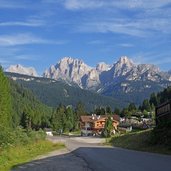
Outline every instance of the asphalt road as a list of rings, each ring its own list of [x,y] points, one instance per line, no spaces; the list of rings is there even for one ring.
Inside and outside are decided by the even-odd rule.
[[[53,157],[49,157],[43,156],[46,158],[37,161],[41,164],[37,166],[37,170],[33,165],[31,170],[27,167],[23,170],[30,171],[34,170],[35,171],[66,171],[91,171],[89,170],[96,171],[171,171],[171,156],[165,155],[155,154],[144,152],[140,152],[129,150],[118,148],[106,147],[99,144],[101,139],[96,138],[76,137],[72,138],[62,137],[54,137],[49,139],[54,142],[58,142],[60,141],[66,144],[68,150],[66,154],[59,154]],[[20,170],[22,170],[22,165]]]
[[[75,154],[80,157],[84,159],[90,168],[95,171],[146,171],[170,171],[171,169],[171,156],[166,156],[147,153],[137,152],[135,151],[125,150],[117,148],[109,148],[89,147],[81,147],[74,151]]]
[[[91,170],[96,171],[170,171],[171,169],[171,156],[151,153],[134,151],[120,148],[110,147],[105,147],[101,145],[97,144],[101,141],[101,139],[91,138],[83,137],[85,138],[75,138],[65,139],[66,144],[68,149],[74,154],[78,157],[82,158],[87,164]]]

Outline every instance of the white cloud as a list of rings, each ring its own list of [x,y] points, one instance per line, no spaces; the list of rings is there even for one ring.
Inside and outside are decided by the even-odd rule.
[[[37,27],[45,25],[45,22],[41,20],[29,20],[27,21],[14,21],[4,22],[0,22],[0,26],[22,26],[33,27]]]
[[[1,59],[0,57],[0,66],[3,65],[1,66],[6,65],[10,64],[10,61],[6,59]]]
[[[141,37],[147,37],[156,34],[155,32],[165,33],[170,34],[171,32],[171,9],[164,7],[171,3],[171,0],[121,0],[123,1],[117,0],[79,0],[63,0],[62,2],[66,9],[73,10],[89,9],[93,9],[102,8],[99,10],[105,10],[109,8],[114,9],[110,12],[110,16],[108,12],[100,17],[98,13],[93,16],[89,17],[81,22],[78,26],[77,30],[84,32],[96,32],[103,33],[110,32],[124,34]],[[122,15],[122,10],[116,11],[119,9],[126,9],[136,12],[134,16],[128,16]],[[116,13],[112,15],[111,12],[115,12]]]
[[[26,61],[30,60],[28,61],[32,60],[30,61],[36,60],[36,57],[38,56],[32,55],[27,55],[21,54],[23,55],[18,55],[14,56],[15,60],[20,60],[18,61],[24,60],[28,60]]]
[[[133,36],[143,37],[147,36],[147,34],[143,29],[139,29],[135,27],[135,23],[118,23],[114,21],[96,22],[92,22],[94,21],[87,23],[86,22],[79,26],[78,27],[78,31],[83,32],[94,32],[105,33],[109,32],[125,34]]]
[[[66,42],[62,41],[57,41],[47,40],[33,35],[31,34],[26,33],[22,34],[8,35],[0,35],[0,46],[12,46],[19,45],[34,44],[63,44]]]
[[[25,0],[21,2],[20,0],[20,2],[17,0],[13,1],[15,0],[0,0],[0,8],[15,8],[16,9],[21,8],[25,8],[28,6],[24,3],[27,2]]]
[[[122,43],[117,45],[119,45],[119,46],[127,48],[134,47],[134,44],[126,43]]]
[[[23,53],[20,49],[20,52],[16,53],[13,52],[14,51],[11,47],[7,49],[10,53],[7,52],[7,51],[1,54],[0,57],[0,65],[1,65],[6,68],[7,67],[10,65],[14,64],[19,63],[22,61],[36,61],[40,60],[40,56],[29,54],[31,55],[27,54],[23,54]],[[14,53],[12,55],[11,51],[12,52]]]
[[[11,65],[15,65],[20,63],[24,61],[24,62],[28,61],[26,62],[30,61],[28,62],[35,61],[33,62],[38,61],[38,57],[40,56],[30,55],[18,55],[20,56],[13,54],[12,56],[0,57],[0,67],[1,65],[4,69],[5,70]]]
[[[149,18],[135,19],[121,18],[117,18],[115,19],[102,19],[102,21],[98,21],[94,20],[84,21],[77,26],[77,30],[81,32],[94,32],[105,33],[110,32],[124,34],[132,36],[143,37],[147,37],[156,36],[156,32],[160,32],[160,36],[162,34],[171,34],[171,19],[163,18]]]
[[[105,44],[105,42],[101,40],[93,40],[87,43],[90,45],[96,45]]]
[[[126,9],[133,8],[138,8],[145,9],[158,8],[162,7],[168,4],[169,3],[171,3],[171,0],[136,0],[121,0],[123,1],[117,0],[63,0],[63,4],[65,7],[66,8],[70,10],[87,9],[104,8],[104,7],[108,8],[112,8],[114,7],[123,9],[126,8]],[[58,2],[54,0],[53,0],[53,2]]]
[[[98,1],[98,2],[94,0],[89,1],[91,0],[86,1],[88,0],[66,0],[64,3],[65,8],[73,10],[81,9],[85,9],[90,8],[90,9],[102,7],[105,5],[103,1]]]
[[[29,44],[46,43],[46,41],[40,38],[34,36],[30,34],[18,34],[16,35],[1,35],[0,38],[0,45],[3,46],[9,46],[20,45]]]
[[[156,32],[162,34],[171,34],[171,10],[164,7],[171,3],[171,0],[121,0],[123,1],[117,0],[61,0],[65,8],[69,10],[81,10],[86,9],[86,17],[84,17],[76,27],[76,31],[85,32],[94,32],[105,33],[109,32],[123,34],[140,37],[147,37],[156,36]],[[99,9],[104,11],[104,16],[103,13],[95,12],[94,15],[90,17],[87,9]],[[130,15],[126,15],[129,11],[123,12],[124,9],[134,12]],[[110,8],[110,16],[108,11],[106,10]],[[60,2],[54,0],[52,2]]]
[[[151,1],[147,0],[123,0],[120,4],[119,0],[117,0],[117,3],[116,1],[112,3],[114,4],[112,5],[115,5],[120,8],[131,8],[146,9],[153,9],[162,7],[170,3],[171,3],[171,0],[149,0]]]
[[[171,59],[170,54],[169,54],[166,52],[162,52],[160,53],[155,51],[151,51],[149,52],[140,52],[136,54],[130,56],[132,57],[130,58],[134,59],[132,60],[139,64],[153,64],[161,66],[162,65],[167,64],[171,64]]]

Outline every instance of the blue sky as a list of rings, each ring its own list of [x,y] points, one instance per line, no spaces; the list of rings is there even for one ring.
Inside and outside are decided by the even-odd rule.
[[[21,64],[25,66],[32,66],[36,68],[39,73],[41,73],[52,64],[57,63],[63,56],[69,56],[84,60],[88,65],[93,66],[102,61],[111,64],[118,60],[119,57],[125,55],[131,58],[137,63],[150,63],[158,65],[161,69],[166,71],[171,69],[171,0],[0,0],[0,62],[5,68],[12,64]]]

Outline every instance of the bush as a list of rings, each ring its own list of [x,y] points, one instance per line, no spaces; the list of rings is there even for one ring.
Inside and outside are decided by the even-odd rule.
[[[18,127],[14,130],[5,130],[0,132],[0,147],[4,147],[13,145],[15,146],[20,145],[24,145],[28,144],[32,142],[35,142],[40,140],[44,140],[46,136],[46,134],[41,130],[37,131],[29,130],[28,131],[24,129],[20,128],[22,127]]]
[[[105,138],[110,137],[111,137],[112,131],[114,129],[113,124],[113,122],[110,116],[109,116],[105,123],[104,129],[103,129],[102,133],[102,137],[107,137]]]
[[[0,147],[4,147],[12,144],[13,142],[13,136],[10,130],[9,129],[5,129],[2,131],[0,131]]]
[[[160,125],[156,126],[152,132],[151,139],[151,143],[154,144],[158,144],[163,145],[170,146],[171,149],[171,121],[168,122],[159,124]]]
[[[31,141],[34,141],[45,140],[46,136],[45,132],[43,130],[35,131],[29,130],[27,133],[27,134]]]

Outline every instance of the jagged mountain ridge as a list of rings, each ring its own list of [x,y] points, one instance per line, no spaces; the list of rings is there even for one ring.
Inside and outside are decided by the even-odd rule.
[[[52,65],[49,69],[44,72],[43,76],[46,78],[51,78],[57,80],[61,79],[66,81],[67,82],[72,82],[76,83],[81,87],[82,87],[82,83],[81,82],[83,77],[88,74],[91,70],[92,68],[85,64],[82,60],[75,59],[68,57],[66,57],[62,59],[55,65]]]
[[[165,72],[161,71],[157,66],[150,64],[135,64],[132,60],[125,56],[123,56],[115,63],[111,65],[106,64],[103,62],[99,63],[96,67],[91,67],[86,64],[81,60],[69,57],[65,57],[60,60],[56,65],[53,65],[43,73],[43,77],[52,79],[64,82],[71,86],[77,86],[83,89],[90,90],[97,93],[107,96],[112,96],[110,97],[116,98],[120,101],[126,101],[127,103],[132,102],[139,104],[143,101],[144,98],[148,98],[151,93],[161,91],[168,86],[171,85],[171,72]]]
[[[168,71],[168,73],[160,71],[160,70],[157,66],[150,64],[140,64],[136,65],[132,60],[125,56],[122,56],[116,63],[112,65],[108,65],[104,63],[100,63],[94,68],[91,67],[86,64],[81,60],[77,59],[74,59],[70,57],[66,57],[60,60],[55,66],[53,65],[47,70],[44,72],[43,76],[47,78],[51,78],[57,80],[61,79],[71,83],[71,82],[75,83],[80,87],[85,89],[98,91],[100,89],[114,82],[119,82],[128,80],[131,81],[149,81],[160,82],[164,80],[167,81],[171,81],[171,75]]]

